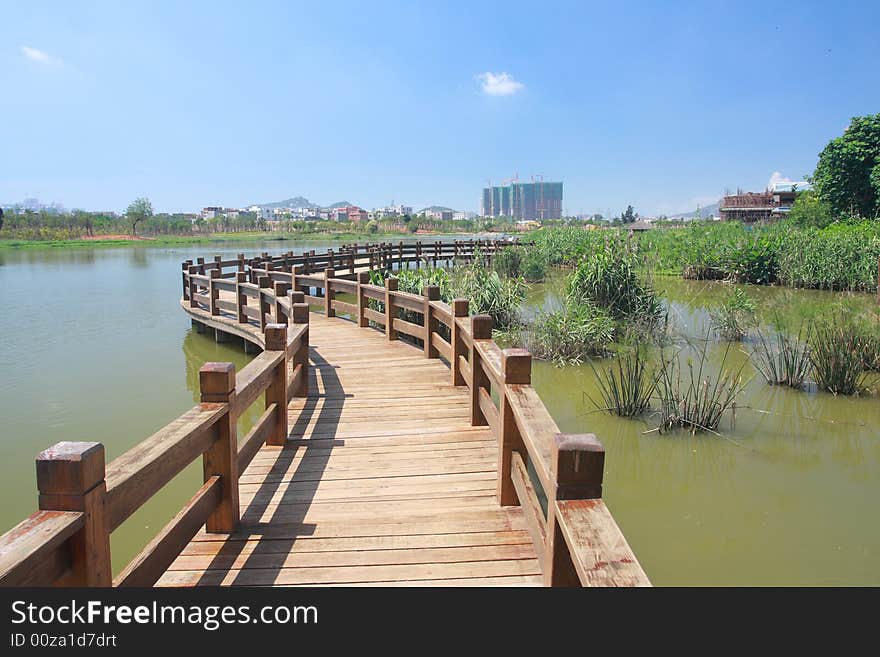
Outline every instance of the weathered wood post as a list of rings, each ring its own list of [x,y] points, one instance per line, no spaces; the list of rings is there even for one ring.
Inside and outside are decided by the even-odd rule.
[[[368,301],[362,288],[363,285],[368,285],[370,281],[369,272],[359,272],[357,275],[357,281],[358,285],[357,292],[357,322],[359,327],[369,327],[369,321],[364,313],[364,309],[368,307]]]
[[[266,316],[270,313],[270,303],[266,297],[264,290],[272,288],[272,280],[270,276],[260,276],[258,280],[259,289],[258,294],[258,306],[260,310],[260,315],[259,320],[260,330],[264,332],[267,324]]]
[[[547,534],[544,564],[544,583],[548,586],[580,586],[580,581],[575,570],[564,538],[556,522],[555,505],[556,500],[589,499],[601,499],[605,454],[604,445],[592,434],[556,434],[551,455],[550,474],[551,480],[556,482],[556,490],[545,491],[547,499]]]
[[[188,267],[189,279],[189,296],[188,294],[190,308],[198,308],[199,306],[195,296],[198,290],[196,281],[192,277],[198,273],[198,265],[191,265]]]
[[[110,544],[110,531],[105,503],[106,494],[104,446],[99,442],[65,442],[56,444],[38,455],[36,461],[37,486],[39,493],[38,505],[40,510],[53,511],[77,511],[83,513],[84,527],[71,538],[73,576],[67,583],[73,586],[110,586],[112,579]]]
[[[198,257],[196,261],[198,270],[197,274],[204,275],[205,269],[204,264],[205,266],[205,261],[204,257]]]
[[[291,305],[291,317],[293,325],[297,326],[306,325],[306,329],[302,338],[299,349],[293,357],[293,365],[294,373],[297,366],[301,366],[301,374],[299,382],[295,387],[292,393],[292,397],[308,397],[309,391],[309,331],[308,327],[309,321],[309,304],[302,302],[302,293],[299,293],[301,297],[299,301]]]
[[[350,274],[353,276],[355,273],[355,262],[357,250],[357,244],[355,244],[353,249],[349,249],[349,264]]]
[[[399,241],[398,248],[398,270],[402,270],[404,261],[404,246],[403,241]]]
[[[236,273],[236,295],[237,321],[240,323],[248,323],[248,317],[244,310],[247,304],[247,298],[242,285],[247,283],[247,272],[241,271]]]
[[[182,262],[182,273],[183,295],[182,299],[187,300],[189,297],[189,286],[187,274],[188,274],[189,266],[188,261]]]
[[[280,300],[286,297],[291,287],[291,283],[281,282],[275,282],[273,291],[275,295],[275,318],[277,323],[288,325],[288,316],[285,314]]]
[[[237,271],[241,272],[245,272],[245,254],[241,253],[237,255]]]
[[[529,385],[531,381],[531,355],[526,349],[510,348],[502,350],[502,374],[504,382],[504,391],[499,391],[500,407],[500,426],[498,439],[499,445],[497,495],[498,502],[502,506],[518,505],[519,501],[511,477],[511,458],[513,450],[526,454],[525,448],[518,430],[507,392],[508,385]]]
[[[335,311],[333,307],[333,301],[335,298],[335,293],[332,289],[332,280],[335,276],[335,270],[332,268],[326,268],[324,277],[325,281],[325,313],[326,317],[335,317]],[[332,261],[332,251],[331,253],[331,263]]]
[[[220,309],[218,303],[220,292],[219,288],[215,285],[215,281],[221,277],[221,271],[218,267],[214,269],[210,270],[209,288],[210,308],[210,312],[212,316],[220,316]]]
[[[465,353],[466,347],[461,336],[461,330],[458,324],[457,318],[467,317],[469,313],[469,303],[468,299],[460,298],[455,298],[451,304],[453,319],[452,317],[451,336],[450,342],[452,352],[450,365],[452,385],[457,386],[467,385],[462,373],[461,368],[460,357]]]
[[[273,403],[277,404],[275,424],[266,441],[267,445],[284,446],[288,433],[287,392],[287,325],[279,323],[266,324],[264,336],[266,351],[282,352],[282,359],[273,371],[271,381],[265,393],[265,406],[267,410]]]
[[[398,289],[398,279],[394,277],[385,278],[385,301],[386,329],[386,336],[388,340],[397,340],[398,334],[393,327],[393,322],[397,315],[396,309],[394,303],[394,294]]]
[[[232,363],[208,362],[199,371],[201,404],[227,404],[227,412],[218,423],[218,437],[203,454],[203,473],[205,483],[213,476],[220,476],[222,484],[222,497],[217,507],[208,518],[205,529],[210,533],[228,533],[234,531],[240,519],[237,459],[237,418],[235,408],[235,367]]]
[[[436,329],[436,322],[431,302],[436,301],[440,299],[440,290],[439,286],[433,285],[426,285],[423,290],[424,296],[424,309],[423,313],[425,329],[424,348],[424,353],[426,358],[439,358],[439,353],[432,343],[432,338],[433,334]]]
[[[477,315],[472,318],[471,329],[471,334],[473,346],[470,352],[471,382],[471,400],[470,404],[471,416],[471,425],[476,426],[486,426],[488,422],[480,407],[480,388],[488,388],[489,384],[488,378],[483,369],[477,346],[478,341],[491,339],[493,321],[490,315]]]

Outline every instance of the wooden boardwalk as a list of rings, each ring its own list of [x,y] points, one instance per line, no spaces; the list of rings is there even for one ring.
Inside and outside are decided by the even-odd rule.
[[[439,585],[541,585],[540,568],[519,507],[500,508],[495,499],[497,443],[489,427],[471,427],[468,390],[450,385],[449,369],[437,359],[427,361],[412,345],[389,340],[377,330],[359,330],[350,321],[313,314],[310,320],[311,395],[293,400],[289,407],[290,436],[286,447],[263,446],[240,477],[241,527],[231,535],[199,533],[159,581],[158,585]]]
[[[246,351],[262,351],[238,372],[232,363],[206,362],[199,370],[200,402],[108,464],[101,443],[62,441],[39,453],[36,462],[39,509],[0,537],[0,586],[372,586],[383,585],[646,586],[650,583],[601,498],[605,451],[594,434],[562,434],[531,383],[531,355],[523,349],[502,349],[492,340],[492,317],[469,314],[468,299],[440,300],[440,288],[428,284],[419,295],[398,290],[395,268],[470,258],[510,246],[510,242],[456,242],[427,245],[353,245],[335,253],[268,256],[182,263],[182,306],[199,332],[212,331],[218,341],[243,339]],[[109,536],[149,500],[197,459],[203,464],[203,484],[179,511],[115,577]],[[264,410],[244,436],[238,436],[239,419],[256,404]],[[378,286],[362,266],[384,278]]]

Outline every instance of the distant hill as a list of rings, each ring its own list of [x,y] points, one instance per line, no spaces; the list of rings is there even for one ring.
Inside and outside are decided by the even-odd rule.
[[[718,202],[704,207],[700,206],[700,216],[705,218],[712,215],[719,216],[719,211],[720,201]],[[695,219],[697,214],[696,210],[690,212],[672,215],[669,216],[670,219]]]
[[[308,207],[314,209],[319,209],[320,206],[311,202],[307,199],[298,195],[297,197],[290,198],[282,201],[266,203],[258,203],[257,205],[262,208],[270,209],[274,208],[293,207]]]
[[[311,202],[305,197],[298,196],[281,201],[266,203],[259,203],[255,204],[264,209],[285,208],[297,208],[306,207],[315,210],[323,209],[328,210],[344,207],[351,205],[348,201],[342,201],[334,203],[328,206],[322,206],[316,203]]]
[[[443,206],[431,206],[422,209],[417,213],[419,214],[427,212],[456,212],[451,208]]]

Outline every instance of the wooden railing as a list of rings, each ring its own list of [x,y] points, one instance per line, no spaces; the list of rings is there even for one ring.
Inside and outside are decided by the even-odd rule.
[[[421,348],[426,358],[441,358],[449,364],[451,384],[469,388],[471,425],[491,427],[498,439],[497,499],[501,506],[521,506],[547,585],[650,585],[647,578],[601,498],[605,450],[593,434],[562,435],[531,384],[531,355],[523,349],[501,349],[492,339],[492,318],[486,315],[470,316],[468,299],[441,302],[437,286],[426,286],[421,296],[397,290],[397,278],[387,275],[382,286],[370,283],[370,270],[357,272],[355,280],[338,277],[332,268],[302,274],[292,262],[276,266],[278,258],[224,261],[218,256],[211,262],[183,263],[183,304],[209,315],[218,330],[252,340],[254,332],[241,326],[254,322],[260,326],[263,352],[237,374],[231,363],[207,363],[200,371],[201,403],[104,468],[104,447],[98,443],[60,443],[37,456],[39,510],[0,538],[0,585],[111,585],[109,534],[192,461],[202,455],[205,484],[147,547],[111,582],[115,585],[150,585],[156,581],[203,524],[209,532],[231,532],[239,522],[238,477],[263,443],[281,445],[287,437],[287,403],[294,397],[308,395],[308,304],[320,305],[326,315],[348,314],[359,327],[381,328],[389,341],[405,336]],[[236,419],[265,392],[265,411],[245,438],[237,441]],[[337,293],[350,294],[351,302],[335,298]]]
[[[210,533],[231,533],[240,521],[238,478],[263,443],[283,446],[288,434],[287,406],[291,398],[308,395],[308,309],[300,293],[272,299],[275,323],[261,319],[262,336],[256,338],[263,351],[238,373],[232,363],[206,363],[199,371],[201,402],[105,467],[104,447],[99,443],[61,442],[39,454],[36,461],[39,510],[0,538],[0,585],[148,586],[154,584],[203,525]],[[113,579],[109,535],[188,465],[201,456],[205,482],[164,529]],[[193,288],[192,303],[203,302],[213,314],[221,308],[217,294],[224,281],[214,275],[206,281],[196,274],[188,282]],[[243,439],[237,437],[237,420],[265,392],[265,410]],[[253,285],[243,294],[259,300],[259,308],[265,308],[266,296]],[[235,334],[235,323],[230,321],[229,332]],[[254,341],[253,332],[242,336]]]

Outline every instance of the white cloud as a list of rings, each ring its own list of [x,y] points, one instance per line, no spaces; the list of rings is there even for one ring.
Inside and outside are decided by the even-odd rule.
[[[509,74],[505,72],[497,73],[485,72],[475,76],[481,83],[481,89],[486,95],[501,96],[512,95],[524,89],[525,85],[517,81]]]
[[[785,177],[778,171],[774,171],[770,177],[768,184],[768,188],[772,188],[774,184],[781,183],[789,183],[798,182]]]
[[[29,60],[40,63],[47,63],[60,62],[60,60],[54,58],[47,53],[39,49],[24,45],[20,45],[20,50],[23,56]]]

